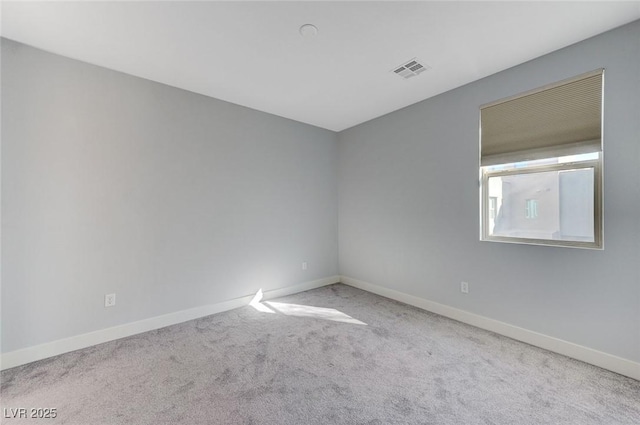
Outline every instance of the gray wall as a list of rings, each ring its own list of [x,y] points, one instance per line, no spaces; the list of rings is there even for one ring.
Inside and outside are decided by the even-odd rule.
[[[2,351],[6,352],[99,329],[203,305],[216,303],[264,290],[280,288],[337,274],[337,143],[335,133],[47,53],[3,39],[2,56]],[[104,309],[104,293],[117,293],[117,306]],[[309,270],[301,271],[302,261],[308,261]]]
[[[341,274],[455,307],[632,360],[640,361],[640,57],[640,22],[636,22],[345,131],[339,134],[339,237]],[[602,67],[606,68],[604,110],[605,117],[604,204],[605,224],[605,251],[479,242],[478,149],[478,105]],[[470,294],[459,293],[462,279],[470,283]]]

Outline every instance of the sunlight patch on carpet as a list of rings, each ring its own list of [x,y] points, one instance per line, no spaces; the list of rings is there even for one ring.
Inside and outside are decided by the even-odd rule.
[[[259,289],[252,300],[249,304],[250,306],[254,308],[258,311],[266,313],[270,313],[274,314],[275,312],[261,302],[263,295],[262,289]]]
[[[351,317],[351,316],[332,308],[327,308],[293,304],[276,302],[264,302],[274,310],[289,316],[308,317],[320,319],[360,325],[365,325],[367,324]]]
[[[274,314],[278,312],[287,316],[306,317],[352,324],[363,325],[368,325],[336,309],[286,303],[274,302],[262,302],[263,296],[262,289],[259,289],[249,304],[253,308],[260,312]]]

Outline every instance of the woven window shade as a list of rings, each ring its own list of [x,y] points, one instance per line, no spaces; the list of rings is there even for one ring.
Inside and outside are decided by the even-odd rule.
[[[601,151],[602,147],[602,93],[603,71],[599,70],[575,78],[510,98],[495,102],[481,107],[481,166]]]

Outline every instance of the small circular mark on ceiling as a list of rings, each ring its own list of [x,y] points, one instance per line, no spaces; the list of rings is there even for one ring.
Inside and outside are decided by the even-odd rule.
[[[317,35],[318,33],[318,29],[315,25],[311,24],[303,24],[299,29],[300,34],[305,38],[311,38]]]

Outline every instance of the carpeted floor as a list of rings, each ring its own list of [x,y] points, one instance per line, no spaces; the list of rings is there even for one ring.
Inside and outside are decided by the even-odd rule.
[[[235,424],[309,425],[314,424],[513,424],[640,425],[640,382],[347,286],[338,284],[219,314],[70,353],[2,372],[1,402],[4,417],[9,408],[57,408],[57,419],[1,419],[2,424]]]

